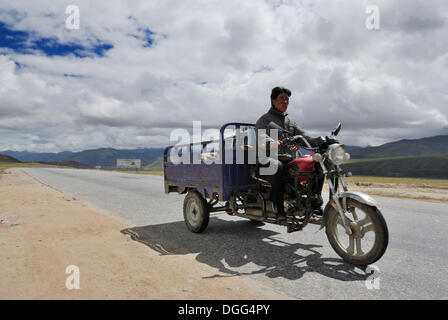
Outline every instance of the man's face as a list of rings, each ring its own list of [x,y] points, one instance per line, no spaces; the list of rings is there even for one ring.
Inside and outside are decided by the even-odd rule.
[[[286,111],[289,103],[289,97],[286,93],[282,93],[278,95],[276,99],[272,100],[272,102],[275,108],[282,113]]]

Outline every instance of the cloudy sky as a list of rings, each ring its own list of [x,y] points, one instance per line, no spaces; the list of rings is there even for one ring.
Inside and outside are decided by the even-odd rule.
[[[202,121],[203,128],[214,128],[231,121],[254,122],[270,107],[269,95],[273,86],[285,86],[293,91],[288,112],[309,135],[326,135],[338,122],[342,122],[341,141],[353,145],[376,145],[405,138],[418,138],[448,133],[448,2],[444,0],[286,0],[216,1],[210,0],[60,1],[46,0],[12,1],[0,0],[0,150],[23,150],[43,152],[76,151],[101,147],[127,148],[164,146],[170,143],[170,133],[177,128],[192,128],[193,121]],[[67,28],[75,25],[70,11],[65,11],[70,4],[79,7],[79,29]],[[374,11],[366,10],[370,4],[379,9],[379,22]]]

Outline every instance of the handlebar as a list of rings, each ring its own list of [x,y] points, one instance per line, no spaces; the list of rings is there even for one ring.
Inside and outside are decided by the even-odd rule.
[[[339,143],[335,137],[339,132],[341,128],[340,122],[337,127],[332,132],[330,137],[328,136],[324,137],[320,136],[316,142],[314,138],[312,143],[318,147],[313,149],[310,143],[306,140],[304,136],[298,135],[293,136],[291,132],[281,127],[275,123],[271,121],[267,126],[272,129],[276,129],[288,136],[280,140],[283,145],[287,147],[291,147],[291,145],[295,147],[298,144],[302,147],[306,147],[312,150],[327,148],[330,144]],[[302,139],[303,145],[298,143]]]
[[[319,137],[317,143],[316,142],[317,147],[312,147],[308,141],[301,135],[297,135],[295,136],[290,136],[280,140],[284,146],[290,148],[299,145],[300,147],[310,151],[315,151],[321,149],[325,149],[330,145],[336,143],[340,143],[333,137],[327,137],[329,136],[323,137]],[[298,142],[301,140],[303,141],[305,145],[304,145]]]
[[[286,146],[292,144],[296,145],[300,139],[301,139],[308,148],[312,148],[308,141],[301,135],[297,135],[295,136],[289,137],[283,138],[285,139],[279,140]]]

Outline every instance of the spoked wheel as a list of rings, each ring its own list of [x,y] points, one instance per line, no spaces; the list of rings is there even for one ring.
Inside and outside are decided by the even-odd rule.
[[[200,193],[196,191],[189,191],[184,201],[183,209],[184,219],[187,226],[189,230],[196,233],[200,233],[204,231],[208,225],[209,221],[209,212],[208,208],[207,203]]]
[[[346,222],[350,227],[352,233],[349,235],[344,228],[342,220],[336,209],[332,207],[328,213],[326,225],[326,234],[331,245],[338,255],[351,264],[365,266],[373,263],[382,257],[388,245],[388,231],[386,223],[380,211],[376,208],[361,203],[353,199],[347,199],[347,203]]]

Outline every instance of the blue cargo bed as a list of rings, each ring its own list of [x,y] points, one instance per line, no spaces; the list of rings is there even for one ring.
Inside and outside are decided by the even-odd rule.
[[[255,182],[252,180],[251,175],[255,165],[255,161],[248,161],[248,151],[243,151],[245,159],[243,164],[237,164],[237,150],[242,146],[246,146],[249,139],[255,148],[252,138],[240,141],[240,135],[225,137],[226,132],[234,130],[239,133],[245,130],[250,135],[255,134],[255,125],[244,123],[229,123],[221,127],[219,140],[213,140],[189,144],[169,146],[164,150],[164,177],[165,193],[176,192],[183,194],[192,189],[198,190],[205,199],[217,199],[220,201],[229,201],[233,191],[241,189],[248,189],[256,186]],[[172,153],[178,157],[190,158],[188,163],[173,163],[172,158]],[[213,161],[213,163],[207,163],[207,161]]]

